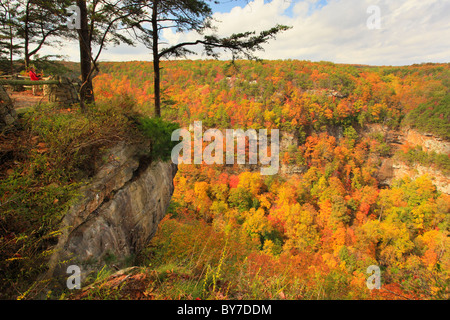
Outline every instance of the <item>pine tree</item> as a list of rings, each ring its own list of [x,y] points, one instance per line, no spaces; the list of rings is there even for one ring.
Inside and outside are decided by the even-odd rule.
[[[233,61],[239,58],[257,59],[254,52],[262,50],[262,45],[272,39],[279,33],[290,28],[282,25],[277,25],[269,30],[263,31],[258,34],[253,31],[249,31],[232,35],[228,37],[220,37],[213,34],[205,35],[209,31],[213,31],[212,17],[213,13],[208,1],[198,0],[135,0],[135,4],[140,7],[141,14],[134,24],[141,32],[139,38],[152,51],[154,74],[155,109],[155,116],[161,117],[161,72],[160,61],[165,58],[172,57],[184,57],[195,52],[187,48],[200,45],[203,49],[207,56],[218,58],[223,51],[231,52]],[[193,31],[204,37],[195,41],[183,42],[167,47],[162,47],[161,32],[165,29],[171,29],[181,33]]]

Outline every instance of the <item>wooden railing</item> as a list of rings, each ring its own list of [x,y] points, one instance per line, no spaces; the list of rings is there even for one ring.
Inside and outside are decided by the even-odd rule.
[[[60,84],[60,81],[56,80],[39,80],[37,81],[27,80],[7,79],[0,79],[0,85],[22,85],[26,86],[35,85],[45,85]]]

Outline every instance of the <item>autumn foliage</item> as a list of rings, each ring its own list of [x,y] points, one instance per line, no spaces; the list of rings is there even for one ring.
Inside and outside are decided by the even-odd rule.
[[[407,177],[396,182],[388,188],[380,184],[377,174],[381,157],[388,157],[391,151],[382,139],[364,133],[364,127],[371,123],[381,123],[396,128],[413,123],[417,129],[433,130],[429,123],[423,124],[421,110],[425,108],[436,134],[449,130],[449,110],[440,106],[448,98],[450,65],[421,65],[406,67],[370,67],[299,61],[239,62],[235,66],[219,61],[173,61],[164,63],[164,89],[163,118],[174,121],[185,127],[200,119],[205,127],[225,129],[230,128],[275,128],[294,135],[300,143],[281,149],[280,160],[284,166],[297,167],[297,173],[262,177],[257,169],[236,165],[180,165],[175,181],[176,186],[168,216],[163,222],[148,252],[154,263],[164,264],[189,265],[205,282],[197,296],[215,298],[353,299],[448,299],[449,261],[448,219],[450,208],[450,197],[437,191],[430,176],[423,176],[413,181]],[[95,79],[97,99],[125,104],[131,101],[139,112],[152,113],[152,98],[151,63],[142,62],[102,63],[103,73]],[[370,291],[366,286],[367,268],[372,265],[380,266],[382,273],[382,289]]]

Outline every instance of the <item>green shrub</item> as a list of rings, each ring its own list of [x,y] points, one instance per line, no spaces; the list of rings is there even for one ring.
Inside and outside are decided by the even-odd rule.
[[[16,298],[29,299],[35,297],[43,285],[36,280],[38,275],[43,273],[47,267],[46,261],[51,254],[60,234],[60,221],[72,202],[77,199],[79,189],[95,172],[96,168],[103,163],[102,152],[117,141],[124,140],[131,141],[135,135],[126,116],[114,106],[92,106],[85,115],[77,110],[62,109],[51,105],[42,105],[23,115],[21,120],[22,130],[10,135],[7,140],[14,141],[17,146],[14,154],[3,163],[0,182],[0,273],[1,277],[0,298]]]
[[[143,133],[146,137],[150,138],[152,143],[151,156],[153,160],[159,159],[163,161],[167,161],[171,156],[171,150],[179,143],[176,141],[171,141],[172,132],[180,128],[178,124],[172,122],[166,121],[161,118],[140,117],[138,121],[140,122],[138,127]]]
[[[421,147],[417,145],[417,147],[408,150],[408,152],[398,152],[397,157],[406,162],[410,165],[412,165],[416,163],[420,164],[424,166],[433,166],[437,169],[441,171],[445,174],[450,174],[450,159],[448,155],[438,153],[434,152],[427,152],[423,151]]]
[[[407,115],[405,120],[406,124],[420,131],[435,134],[443,138],[450,139],[450,95],[448,92],[443,98],[438,101],[432,101],[422,104]]]
[[[255,201],[254,203],[254,198],[249,191],[242,187],[237,187],[239,188],[234,188],[230,190],[230,194],[228,200],[229,204],[232,208],[236,208],[241,212],[247,211],[251,209],[253,207],[257,207],[257,203]]]
[[[347,137],[347,143],[350,148],[352,148],[354,147],[357,140],[358,140],[359,136],[357,132],[352,126],[349,126],[344,129],[344,133],[343,134],[346,139]]]

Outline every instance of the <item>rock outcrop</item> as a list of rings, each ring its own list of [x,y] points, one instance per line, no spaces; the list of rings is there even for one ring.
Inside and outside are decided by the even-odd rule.
[[[385,136],[386,142],[392,145],[406,145],[411,147],[420,146],[426,152],[433,152],[450,155],[450,141],[444,139],[429,133],[422,133],[416,130],[407,127],[400,130],[396,130],[390,129],[386,126],[379,124],[369,124],[364,130],[366,135],[369,135],[373,133],[381,133]]]
[[[429,134],[425,134],[409,128],[406,128],[400,131],[393,130],[379,124],[374,124],[366,127],[366,134],[377,133],[382,133],[385,137],[386,142],[391,146],[392,151],[392,156],[388,158],[381,158],[381,164],[380,169],[377,175],[380,185],[390,186],[394,180],[401,179],[407,176],[414,180],[423,175],[428,175],[436,186],[437,190],[446,194],[450,194],[450,177],[444,173],[431,167],[427,167],[417,163],[409,165],[394,156],[397,151],[403,146],[413,147],[420,146],[426,152],[433,152],[450,155],[450,142],[444,139]]]
[[[440,171],[432,168],[417,164],[412,167],[400,161],[388,158],[382,160],[382,164],[378,173],[377,177],[380,184],[387,186],[391,186],[393,181],[404,178],[404,177],[408,177],[414,180],[421,176],[426,175],[431,179],[437,190],[443,193],[450,195],[450,177],[445,175]]]
[[[66,107],[79,103],[79,98],[78,93],[82,82],[78,79],[75,80],[64,77],[56,76],[55,78],[51,78],[48,80],[58,80],[60,84],[46,85],[43,86],[44,96],[48,97],[48,101]]]
[[[445,154],[450,155],[450,141],[447,141],[444,139],[428,133],[420,133],[413,129],[405,129],[403,132],[406,142],[413,146],[422,146],[423,150],[427,152],[431,152],[433,151],[437,153]]]
[[[155,234],[158,224],[165,215],[174,189],[173,179],[178,168],[170,162],[151,162],[147,156],[150,145],[129,145],[121,144],[110,151],[109,160],[98,172],[90,184],[82,188],[80,200],[73,204],[63,219],[62,224],[62,233],[49,264],[50,268],[45,277],[67,276],[66,272],[68,265],[77,265],[82,270],[82,279],[91,271],[97,271],[108,262],[118,268],[122,268],[127,265],[127,261],[141,250]]]

